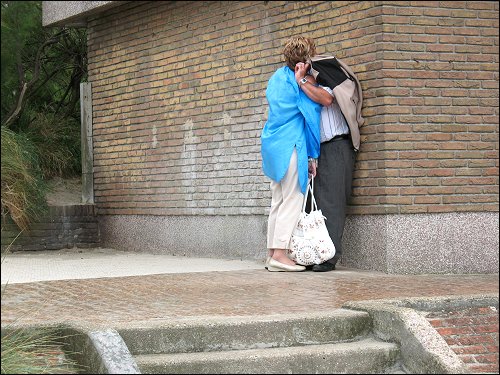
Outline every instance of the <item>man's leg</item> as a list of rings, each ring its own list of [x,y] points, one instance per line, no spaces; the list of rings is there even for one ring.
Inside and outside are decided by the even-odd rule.
[[[327,142],[321,145],[320,156],[318,162],[318,170],[314,185],[314,192],[318,207],[326,218],[326,225],[331,238],[336,248],[336,255],[323,267],[313,267],[313,270],[321,271],[322,270],[327,271],[333,269],[330,265],[335,266],[342,254],[342,238],[346,216],[346,207],[351,194],[352,184],[352,179],[356,155],[350,139]]]

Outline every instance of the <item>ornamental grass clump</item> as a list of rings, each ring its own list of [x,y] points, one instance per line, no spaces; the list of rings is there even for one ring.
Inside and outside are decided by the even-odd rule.
[[[47,211],[47,205],[45,197],[47,189],[46,184],[43,180],[41,171],[39,167],[37,152],[33,143],[24,135],[18,134],[3,126],[1,128],[1,203],[2,217],[9,215],[19,228],[26,230],[31,222],[43,214]]]
[[[2,332],[1,343],[1,374],[76,374],[80,372],[80,367],[75,361],[68,357],[65,352],[61,349],[63,345],[61,341],[62,338],[55,329],[47,328],[42,328],[35,330],[24,328],[10,328],[7,333]]]

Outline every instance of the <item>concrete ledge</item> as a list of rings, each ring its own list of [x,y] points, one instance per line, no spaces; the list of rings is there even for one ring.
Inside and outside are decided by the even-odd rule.
[[[99,363],[99,367],[94,373],[123,374],[136,374],[140,373],[136,363],[123,340],[116,330],[110,329],[101,331],[92,331],[87,334],[90,341],[93,345],[97,361],[91,361],[92,364]]]
[[[392,369],[397,362],[399,355],[397,345],[378,341],[371,338],[367,338],[354,342],[318,345],[309,345],[293,347],[221,351],[223,352],[207,352],[172,354],[148,355],[137,355],[137,362],[144,373],[165,374],[313,374],[382,374],[388,369]]]
[[[476,306],[487,306],[494,305],[498,307],[498,295],[485,295],[483,296],[458,296],[423,298],[411,298],[400,300],[377,300],[357,302],[348,302],[342,307],[368,312],[373,320],[373,329],[376,336],[383,340],[397,342],[400,346],[403,365],[411,373],[432,373],[436,374],[469,373],[468,368],[451,349],[446,342],[425,318],[426,312],[444,309],[452,309]]]
[[[43,26],[59,26],[82,27],[86,26],[86,19],[87,17],[111,8],[126,2],[127,1],[46,1],[42,1],[42,22]]]

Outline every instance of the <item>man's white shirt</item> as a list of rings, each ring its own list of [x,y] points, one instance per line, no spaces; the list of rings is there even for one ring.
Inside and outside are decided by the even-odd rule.
[[[345,119],[337,102],[334,97],[333,103],[329,106],[323,106],[321,113],[320,142],[325,142],[330,140],[335,136],[349,133],[349,128]],[[331,95],[334,96],[333,91],[328,87],[319,85]]]

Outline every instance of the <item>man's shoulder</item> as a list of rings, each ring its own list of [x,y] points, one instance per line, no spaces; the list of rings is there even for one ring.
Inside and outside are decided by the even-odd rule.
[[[310,61],[316,61],[324,59],[336,58],[335,55],[325,54],[319,54],[321,55],[316,55],[310,59],[312,60]]]

